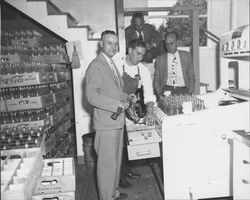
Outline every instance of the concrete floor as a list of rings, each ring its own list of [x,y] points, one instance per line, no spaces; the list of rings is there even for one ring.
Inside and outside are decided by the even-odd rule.
[[[133,172],[141,173],[142,177],[140,178],[131,180],[130,178],[129,181],[133,186],[132,188],[119,190],[128,194],[127,200],[162,200],[162,198],[155,177],[151,168],[148,162],[133,162],[134,166],[131,168]],[[95,172],[86,168],[85,165],[76,165],[76,196],[75,200],[98,200],[96,182],[95,176]]]

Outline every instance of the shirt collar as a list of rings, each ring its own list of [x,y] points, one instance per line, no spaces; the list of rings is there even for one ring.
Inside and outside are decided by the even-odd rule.
[[[111,58],[108,57],[105,53],[101,52],[109,64],[110,66],[111,64]]]

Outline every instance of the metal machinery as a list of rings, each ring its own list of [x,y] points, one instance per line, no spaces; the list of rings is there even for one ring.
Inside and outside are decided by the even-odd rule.
[[[163,173],[164,191],[164,199],[198,199],[228,197],[235,199],[250,199],[250,151],[249,118],[249,40],[249,25],[247,25],[231,31],[222,35],[220,39],[221,56],[220,79],[221,83],[219,89],[210,93],[196,96],[204,101],[206,109],[186,114],[182,114],[170,116],[160,114],[158,109],[155,113],[161,124]]]
[[[217,198],[224,197],[236,199],[250,199],[250,147],[249,122],[249,24],[221,35],[220,40],[220,87],[214,92],[205,94],[195,93],[200,95],[194,96],[204,102],[205,108],[197,111],[185,114],[176,114],[170,116],[157,107],[154,110],[158,122],[155,128],[158,133],[147,130],[136,130],[144,127],[137,127],[128,132],[128,151],[130,160],[139,159],[152,158],[161,156],[162,170],[157,170],[157,163],[152,165],[159,183],[160,188],[165,200],[182,199],[196,199]],[[158,11],[161,9],[170,10],[174,8],[137,8],[123,9],[123,0],[116,0],[116,16],[118,29],[120,50],[125,52],[124,15],[132,12],[139,11]],[[193,58],[195,62],[195,72],[199,74],[199,45],[196,34],[199,34],[197,11],[195,7],[192,11],[193,27]],[[201,79],[196,75],[197,81]]]

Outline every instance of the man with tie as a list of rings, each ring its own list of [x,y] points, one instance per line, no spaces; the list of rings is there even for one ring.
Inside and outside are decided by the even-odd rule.
[[[163,96],[166,91],[169,94],[192,94],[194,90],[195,83],[195,79],[194,70],[190,53],[185,51],[177,50],[177,45],[178,33],[173,30],[169,30],[165,35],[165,43],[167,52],[157,58],[155,62],[155,74],[153,82],[155,91],[158,97]]]
[[[147,23],[145,23],[143,14],[138,12],[137,12],[133,14],[131,21],[131,25],[126,28],[125,31],[126,46],[127,50],[129,45],[133,40],[138,39],[143,40],[146,44],[146,52],[143,58],[142,62],[148,62],[148,63],[152,62],[155,58],[163,53],[164,53],[163,40],[163,39],[160,33],[151,25]]]
[[[90,104],[94,107],[93,122],[94,128],[96,132],[94,143],[94,147],[97,154],[97,180],[99,199],[102,200],[121,200],[126,198],[128,194],[119,192],[118,187],[120,176],[120,171],[122,154],[125,117],[123,112],[116,118],[111,117],[113,113],[117,112],[118,108],[124,111],[128,105],[127,101],[128,95],[123,92],[123,81],[115,65],[112,60],[112,57],[118,52],[118,39],[116,33],[109,30],[102,32],[100,46],[102,47],[102,51],[90,64],[86,73],[86,97]]]

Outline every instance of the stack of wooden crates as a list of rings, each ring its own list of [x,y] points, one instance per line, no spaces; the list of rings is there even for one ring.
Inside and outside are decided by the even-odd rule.
[[[75,177],[74,162],[73,158],[54,158],[57,157],[65,157],[68,147],[71,142],[71,135],[67,130],[71,127],[72,104],[71,81],[71,76],[68,57],[65,50],[64,43],[59,44],[57,40],[55,44],[48,45],[44,43],[42,34],[34,30],[2,30],[1,45],[0,101],[0,124],[1,142],[0,146],[1,152],[1,199],[6,200],[17,200],[44,199],[46,195],[57,195],[56,199],[73,200],[75,189]]]

